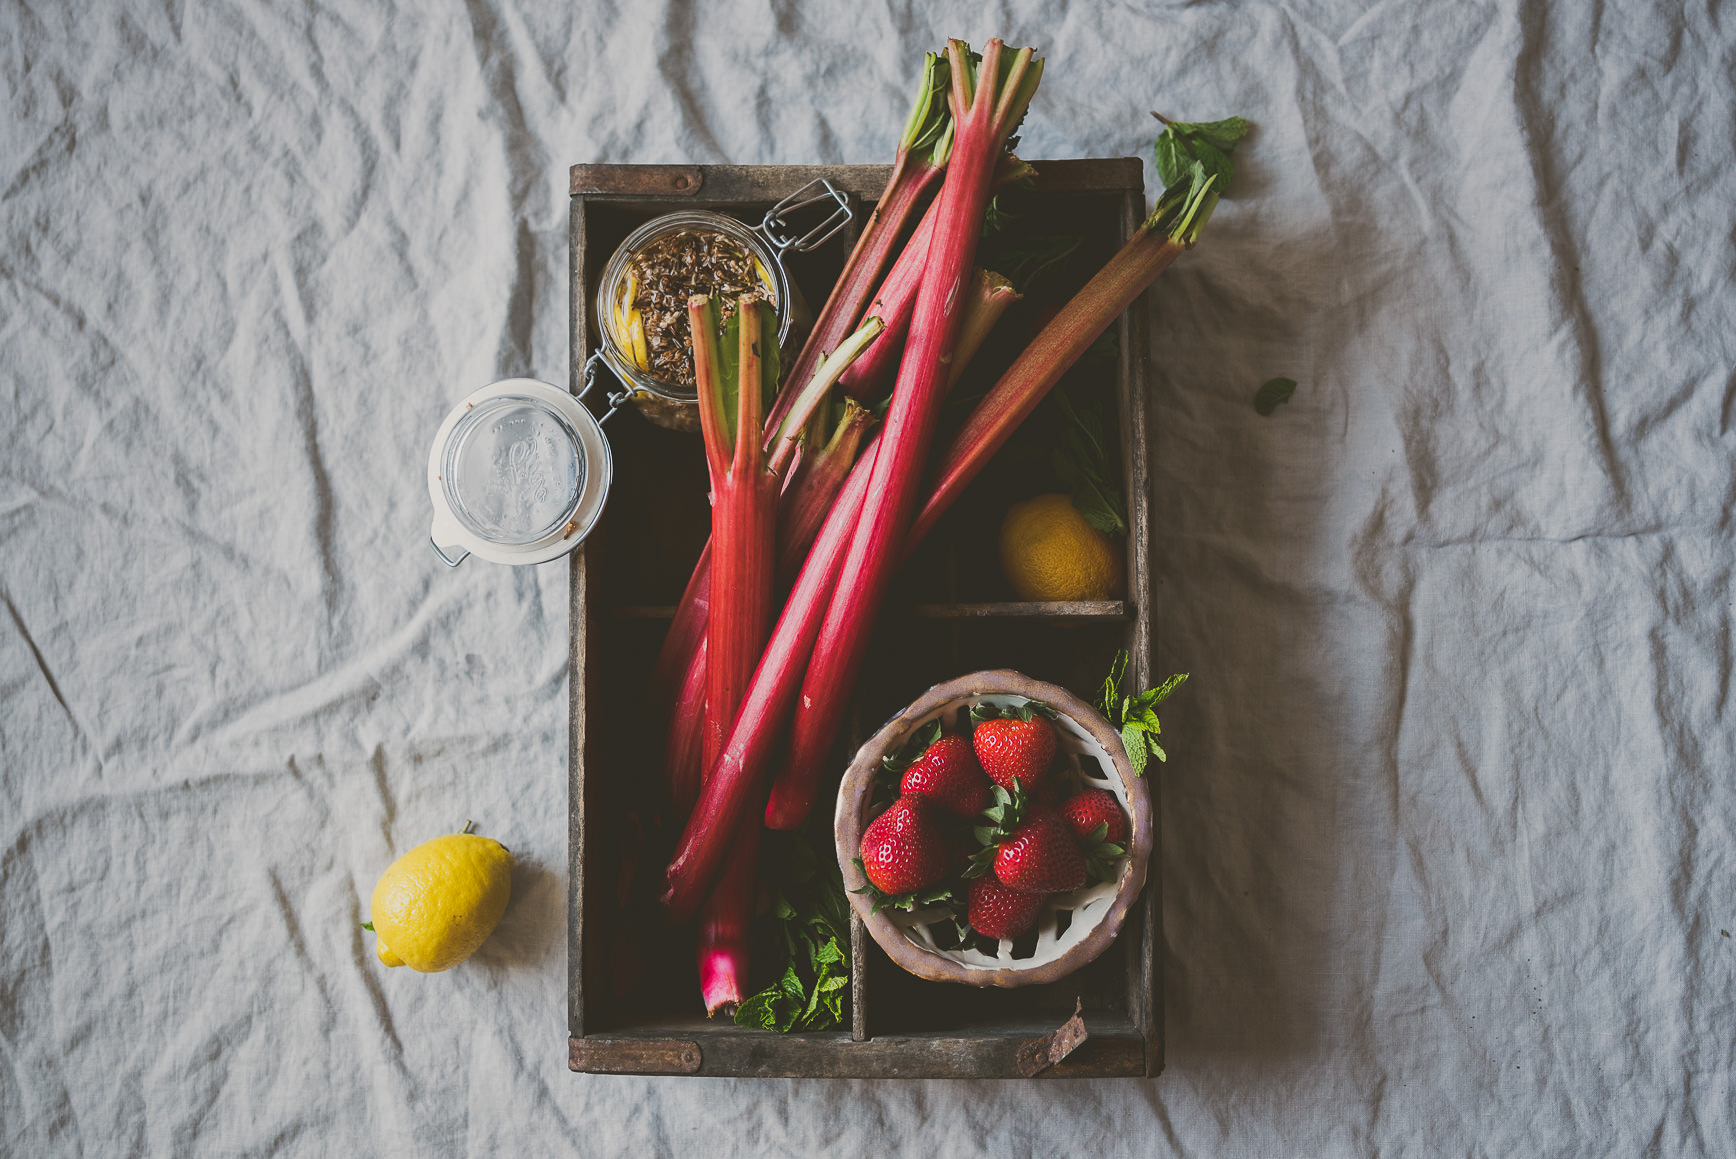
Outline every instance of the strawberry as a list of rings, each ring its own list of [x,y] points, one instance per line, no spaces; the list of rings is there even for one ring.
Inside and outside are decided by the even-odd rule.
[[[912,893],[937,883],[949,873],[955,848],[942,827],[943,816],[922,796],[902,796],[870,824],[862,839],[861,858],[864,873],[872,885],[883,894],[894,896]]]
[[[1085,884],[1087,873],[1086,862],[1065,822],[1057,812],[1034,807],[1004,841],[999,842],[993,860],[994,875],[1007,887],[1033,893],[1050,893],[1071,891]]]
[[[968,819],[979,814],[990,805],[990,785],[975,757],[971,741],[964,736],[940,736],[904,773],[900,788],[904,795],[920,795],[954,815]]]
[[[1099,826],[1104,826],[1104,832],[1095,840],[1126,848],[1130,831],[1129,823],[1113,794],[1103,789],[1085,789],[1061,804],[1060,813],[1077,839],[1082,842],[1092,840]]]
[[[1027,718],[1016,716],[982,719],[976,725],[972,739],[974,750],[984,772],[997,784],[1010,790],[1015,778],[1029,791],[1035,789],[1046,777],[1056,752],[1057,738],[1053,725],[1041,714],[1033,713]]]
[[[1013,939],[1031,930],[1042,904],[1043,895],[1011,889],[990,875],[978,878],[972,882],[969,894],[968,923],[977,933],[996,939]]]

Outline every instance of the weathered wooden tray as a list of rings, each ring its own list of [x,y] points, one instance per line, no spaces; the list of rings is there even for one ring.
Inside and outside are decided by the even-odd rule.
[[[779,1035],[706,1019],[699,1009],[691,935],[666,927],[652,900],[662,853],[675,835],[660,831],[653,807],[663,740],[646,718],[645,687],[670,616],[709,529],[702,457],[696,435],[661,429],[626,408],[607,425],[617,472],[606,514],[571,564],[569,1010],[571,1068],[596,1073],[827,1077],[1092,1077],[1156,1075],[1162,1068],[1160,860],[1155,844],[1146,886],[1115,946],[1081,971],[1054,983],[1001,992],[925,982],[898,969],[854,921],[849,1031]],[[992,464],[907,565],[886,606],[855,695],[852,728],[835,755],[840,775],[864,736],[934,683],[977,669],[1007,667],[1090,695],[1119,647],[1131,652],[1129,676],[1143,685],[1150,679],[1149,514],[1145,419],[1147,327],[1138,303],[1117,324],[1118,351],[1072,372],[1114,376],[1129,524],[1127,600],[1055,604],[1018,602],[1001,579],[994,542],[1008,499],[1040,489],[1012,462]],[[862,219],[889,176],[887,166],[577,166],[571,169],[571,382],[576,392],[597,334],[589,293],[604,262],[630,230],[650,217],[681,208],[710,208],[756,223],[768,207],[818,176],[850,195]],[[1085,244],[1054,277],[1062,296],[1077,288],[1137,227],[1145,211],[1142,165],[1127,159],[1036,161],[1036,184],[1005,198],[1017,228],[1085,234]],[[853,232],[791,262],[790,277],[817,309],[855,239]],[[1034,332],[1034,317],[1010,314],[1001,326]],[[985,354],[980,390],[1005,366]],[[829,821],[829,799],[815,809]]]

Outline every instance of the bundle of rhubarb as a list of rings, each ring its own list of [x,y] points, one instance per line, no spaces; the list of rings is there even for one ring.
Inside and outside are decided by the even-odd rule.
[[[668,715],[666,787],[681,833],[665,874],[661,904],[678,921],[702,912],[698,969],[708,1014],[742,1003],[756,851],[761,828],[792,830],[808,819],[887,588],[902,561],[1049,390],[1174,258],[1193,245],[1216,203],[1234,135],[1216,126],[1169,126],[1188,166],[1133,237],[1037,334],[979,402],[939,456],[930,453],[943,399],[1014,294],[1005,278],[976,268],[978,242],[995,189],[1031,174],[1007,149],[1043,73],[1041,60],[991,39],[979,57],[959,40],[928,59],[890,180],[778,395],[778,357],[763,307],[745,296],[726,324],[716,303],[696,298],[690,308],[702,427],[712,490],[713,534],[686,588],[658,661],[651,694]],[[883,429],[864,438],[883,401]],[[787,584],[780,611],[773,598]]]

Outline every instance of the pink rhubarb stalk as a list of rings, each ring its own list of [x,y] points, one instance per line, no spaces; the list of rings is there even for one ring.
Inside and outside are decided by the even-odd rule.
[[[872,420],[869,410],[848,399],[845,412],[830,440],[817,450],[802,455],[781,495],[778,518],[776,579],[779,584],[793,581],[856,460],[858,447]],[[702,778],[701,732],[704,715],[707,657],[702,637],[686,671],[666,739],[666,770],[676,817],[684,822],[691,813]],[[977,270],[965,308],[949,385],[955,384],[1004,312],[1021,297],[1000,274]],[[700,593],[708,600],[709,585],[701,584]]]
[[[931,52],[925,58],[917,94],[900,139],[889,181],[832,289],[788,377],[794,382],[803,382],[869,311],[864,310],[910,219],[947,167],[953,131],[946,103],[948,61]],[[782,420],[786,408],[780,404],[771,415],[774,421]]]
[[[887,330],[880,340],[845,372],[839,384],[846,393],[863,400],[874,397],[891,378],[899,363],[925,266],[929,243],[940,206],[939,200],[932,203],[867,308],[867,312],[884,320]],[[1003,154],[997,165],[994,187],[999,188],[1032,178],[1036,170],[1012,154]]]
[[[710,767],[699,800],[688,819],[666,873],[661,903],[673,919],[683,920],[695,911],[722,866],[729,838],[739,826],[759,820],[749,802],[763,802],[761,770],[765,769],[788,721],[795,693],[867,493],[879,441],[878,436],[863,452],[845,482],[804,563],[754,675],[721,758]]]
[[[804,452],[784,490],[779,507],[777,578],[780,583],[792,582],[855,463],[863,439],[873,420],[872,412],[851,399],[845,399],[845,410],[830,438],[818,448]]]
[[[702,431],[712,492],[714,541],[708,572],[721,597],[709,614],[704,648],[708,654],[703,737],[704,767],[709,767],[721,748],[767,636],[771,620],[778,478],[770,470],[762,438],[762,339],[765,308],[755,297],[740,298],[735,320],[739,342],[738,374],[733,395],[721,369],[717,306],[707,297],[695,297],[689,305]],[[747,926],[752,910],[757,830],[734,834],[727,871],[706,906],[699,933],[698,965],[702,994],[709,1014],[741,1000],[747,969]]]
[[[948,64],[939,54],[929,53],[925,58],[915,100],[901,136],[890,179],[786,379],[798,384],[808,380],[854,329],[913,212],[943,174],[950,151],[952,128],[946,100]],[[704,630],[704,592],[697,589],[704,581],[709,546],[701,556],[664,641],[651,681],[652,703],[661,713],[670,711]],[[788,390],[779,396],[766,423],[768,442],[774,441],[797,400]]]
[[[773,785],[765,811],[769,828],[792,829],[806,819],[815,798],[821,768],[840,724],[882,600],[903,554],[941,401],[944,397],[965,294],[998,155],[1033,95],[1042,68],[1029,49],[1018,50],[1002,74],[1002,43],[997,39],[987,43],[979,69],[971,69],[963,42],[950,42],[954,143],[924,275],[869,488],[874,502],[864,505],[795,704],[789,761]]]
[[[972,412],[943,455],[933,490],[913,523],[906,551],[912,550],[969,483],[1063,375],[1181,253],[1193,246],[1215,207],[1218,195],[1209,182],[1203,185],[1181,181],[1166,191],[1149,217],[1115,256],[1055,315]]]
[[[711,589],[710,562],[713,546],[708,542],[666,638],[652,685],[658,707],[675,700],[669,716],[665,754],[666,781],[676,818],[685,820],[702,775],[702,733],[707,660],[704,645]],[[795,399],[781,422],[773,425],[770,439],[766,442],[768,471],[780,478],[788,473],[798,445],[797,435],[828,396],[840,375],[881,333],[883,326],[878,318],[870,318],[821,364],[811,381],[800,390],[788,389],[783,393]],[[777,544],[778,559],[805,551],[809,540],[794,541],[793,536],[812,535],[815,521],[793,527],[780,517]],[[783,506],[822,501],[819,497],[789,496],[787,487]],[[792,479],[806,491],[811,485]]]

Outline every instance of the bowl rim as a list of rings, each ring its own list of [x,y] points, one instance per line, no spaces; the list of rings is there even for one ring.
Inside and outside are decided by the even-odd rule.
[[[835,846],[851,907],[875,941],[899,967],[925,980],[1007,988],[1057,981],[1098,957],[1117,937],[1146,880],[1153,837],[1150,790],[1145,778],[1135,776],[1118,732],[1091,705],[1069,691],[1007,668],[975,672],[935,685],[894,716],[858,749],[840,784],[834,818]],[[1085,729],[1110,757],[1126,791],[1133,826],[1129,854],[1111,904],[1096,927],[1058,959],[1030,968],[1006,967],[991,969],[967,966],[910,942],[884,912],[875,914],[867,894],[854,892],[868,883],[856,865],[873,778],[883,756],[909,738],[918,720],[951,703],[982,695],[1012,695],[1046,703]]]

